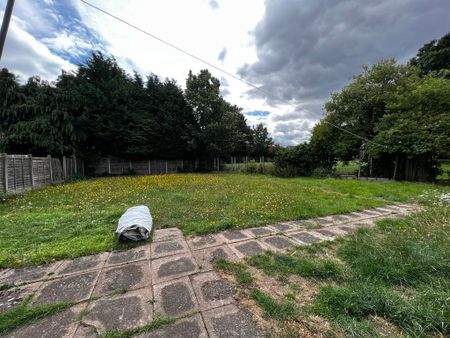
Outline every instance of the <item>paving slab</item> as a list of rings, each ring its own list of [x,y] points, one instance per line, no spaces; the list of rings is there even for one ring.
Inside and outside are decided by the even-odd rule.
[[[42,283],[43,282],[38,282],[29,284],[0,291],[0,314],[5,311],[9,310],[9,309],[23,301],[27,297],[35,292]]]
[[[333,222],[332,218],[328,216],[328,217],[315,218],[313,221],[323,226],[325,226],[333,224]]]
[[[185,254],[177,255],[156,259],[152,261],[152,269],[153,281],[155,284],[167,281],[192,274],[198,272],[198,267],[196,262],[193,257],[189,252]]]
[[[333,231],[330,229],[317,229],[313,231],[317,233],[318,233],[326,237],[333,238],[337,237],[339,234],[337,232]]]
[[[183,238],[183,234],[181,230],[177,228],[165,228],[163,229],[158,229],[154,231],[153,236],[152,242],[164,241],[168,240],[172,240],[176,238]]]
[[[151,276],[150,261],[140,261],[142,262],[137,262],[105,269],[101,273],[94,291],[93,296],[99,296],[104,295],[121,290],[132,290],[145,287],[151,285]]]
[[[223,236],[225,244],[226,243],[231,243],[246,240],[251,239],[254,237],[252,235],[244,230],[229,230],[219,233]]]
[[[154,285],[155,313],[159,315],[175,318],[183,316],[198,311],[198,303],[189,278],[187,277],[183,277],[178,279],[167,282]]]
[[[322,238],[318,236],[315,236],[309,232],[301,231],[303,232],[293,233],[289,234],[289,236],[295,239],[301,243],[302,244],[309,244],[317,242],[322,240]]]
[[[347,222],[351,220],[351,217],[350,217],[346,215],[334,215],[330,217],[333,219],[333,223],[343,223]]]
[[[116,251],[112,251],[106,263],[106,266],[109,266],[123,264],[141,260],[150,259],[150,247],[147,243],[147,245],[140,246],[132,249]]]
[[[203,312],[203,315],[210,338],[256,338],[263,337],[263,334],[254,321],[249,313],[243,310],[240,310],[236,305],[228,305],[221,307]]]
[[[44,318],[26,326],[22,326],[5,335],[4,338],[66,338],[73,337],[75,331],[78,324],[77,319],[78,314],[85,308],[85,304],[80,304],[65,311],[57,313],[51,316]]]
[[[268,249],[263,243],[257,240],[251,240],[249,241],[241,242],[230,244],[229,246],[234,252],[238,258],[242,258],[251,256],[256,255],[263,252]]]
[[[234,285],[223,279],[214,271],[207,272],[198,274],[191,276],[192,284],[201,310],[205,310],[230,304],[234,302],[233,295],[235,294],[236,290]]]
[[[8,283],[17,285],[19,284],[32,282],[44,280],[48,279],[62,263],[63,261],[39,266],[23,267],[24,268],[11,269],[5,272],[0,281],[0,284],[4,284]]]
[[[344,232],[348,234],[349,233],[353,232],[355,229],[353,227],[349,226],[340,226],[339,229]]]
[[[44,304],[68,302],[79,302],[89,299],[99,273],[98,271],[93,271],[78,275],[73,275],[52,280],[43,283],[34,302],[37,304]]]
[[[142,334],[135,338],[207,338],[208,336],[200,313],[189,317],[177,320],[175,323],[165,326],[160,329]]]
[[[268,226],[263,226],[265,227],[260,227],[250,228],[246,230],[253,235],[255,237],[262,237],[271,235],[279,231],[275,228]]]
[[[176,239],[158,242],[152,243],[151,246],[151,257],[154,259],[167,256],[172,256],[170,255],[185,253],[189,251],[189,248],[184,238],[176,238]]]
[[[359,213],[365,217],[372,217],[379,216],[383,214],[386,214],[386,211],[382,211],[377,209],[373,209],[369,210],[365,210]],[[387,212],[390,213],[390,211]]]
[[[297,227],[290,222],[281,222],[283,223],[272,224],[269,226],[273,228],[278,232],[285,232],[294,230],[298,230]]]
[[[200,270],[202,271],[213,270],[213,265],[212,267],[214,261],[220,259],[232,260],[238,258],[229,247],[228,245],[223,245],[221,246],[215,247],[193,251],[193,254],[196,261]]]
[[[217,234],[208,234],[210,235],[192,237],[192,238],[188,239],[187,242],[191,250],[195,250],[208,248],[210,247],[222,245],[224,241],[223,237]]]
[[[107,331],[131,329],[146,325],[152,321],[153,317],[152,306],[151,302],[152,298],[152,292],[150,288],[146,288],[130,292],[124,294],[112,297],[102,298],[95,301],[89,306],[87,313],[82,319],[82,323],[96,327],[99,333],[103,333]]]
[[[265,244],[269,246],[272,250],[284,250],[292,247],[298,244],[284,236],[281,236],[277,235],[279,236],[274,236],[262,238],[261,241]]]
[[[65,275],[87,271],[98,269],[102,267],[105,261],[109,254],[110,253],[102,253],[100,254],[87,256],[76,258],[72,260],[68,260],[63,262],[55,271],[55,275]]]
[[[95,327],[89,326],[82,323],[79,323],[79,324],[72,338],[98,338],[98,336],[99,336]]]

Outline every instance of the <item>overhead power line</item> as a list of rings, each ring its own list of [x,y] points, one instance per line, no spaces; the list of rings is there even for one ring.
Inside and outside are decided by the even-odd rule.
[[[277,95],[266,90],[252,83],[241,78],[230,72],[207,61],[165,40],[133,24],[91,3],[85,0],[80,0],[81,2],[90,7],[129,26],[150,37],[180,52],[225,74],[243,83],[268,96],[272,97],[285,104],[293,107],[297,110],[297,106],[286,100],[281,98]],[[360,135],[356,134],[330,122],[323,120],[323,122],[327,124],[362,140],[376,144],[376,143]]]

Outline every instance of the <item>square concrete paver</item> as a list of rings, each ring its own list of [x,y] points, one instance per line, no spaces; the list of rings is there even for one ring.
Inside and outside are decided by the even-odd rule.
[[[153,318],[152,306],[151,302],[152,298],[152,292],[150,288],[146,288],[130,292],[124,294],[112,297],[102,298],[92,303],[89,307],[87,313],[82,320],[83,323],[96,327],[99,333],[103,333],[106,331],[120,330],[136,328],[147,324],[151,322]]]
[[[157,242],[161,241],[172,240],[178,238],[183,238],[183,234],[181,230],[177,228],[166,228],[164,229],[158,229],[154,231],[153,236],[153,242]]]
[[[353,227],[349,226],[340,226],[339,229],[344,232],[348,234],[349,233],[355,230]]]
[[[282,236],[273,236],[269,237],[263,238],[260,240],[262,241],[272,249],[279,250],[284,250],[294,246],[294,245],[298,244],[296,243],[286,237]]]
[[[140,261],[142,262],[137,262],[105,269],[100,273],[99,279],[94,291],[94,296],[98,296],[105,295],[118,290],[131,290],[150,286],[151,282],[151,278],[150,261]]]
[[[66,302],[80,302],[88,299],[90,296],[93,289],[99,273],[97,270],[79,275],[73,275],[56,279],[43,283],[34,302],[34,303],[39,304],[61,303]]]
[[[314,235],[308,232],[306,232],[302,231],[304,232],[295,233],[291,233],[289,236],[299,241],[304,244],[309,244],[317,242],[322,240],[322,238],[318,236],[314,236]]]
[[[188,277],[182,277],[182,278],[159,284],[154,285],[155,312],[156,314],[174,318],[183,316],[193,312],[198,311],[198,303],[196,298],[190,281]]]
[[[319,224],[323,226],[325,226],[333,224],[333,221],[331,217],[322,217],[320,218],[315,218],[314,221]]]
[[[313,231],[322,235],[330,238],[334,238],[338,236],[339,234],[335,232],[330,230],[331,229],[317,229]]]
[[[284,223],[279,223],[270,225],[270,227],[274,228],[278,232],[283,232],[297,230],[297,226],[294,225],[290,222],[282,222]]]
[[[73,336],[78,324],[77,319],[78,314],[85,308],[85,304],[80,304],[66,310],[44,318],[25,326],[22,326],[5,335],[4,338],[68,338]]]
[[[145,333],[136,337],[137,338],[207,338],[208,336],[200,313],[189,317],[177,320],[175,323],[165,326],[158,330]]]
[[[192,284],[201,310],[205,310],[230,304],[233,302],[233,296],[236,291],[235,286],[223,279],[215,272],[209,272],[198,274],[191,276]]]
[[[184,238],[177,238],[175,239],[166,241],[156,242],[151,244],[151,257],[154,259],[171,255],[185,253],[189,251],[188,246]]]
[[[236,254],[239,258],[247,257],[251,256],[256,255],[263,252],[268,249],[259,241],[255,240],[251,240],[249,241],[234,243],[229,245],[230,247]]]
[[[267,226],[263,227],[260,227],[250,228],[246,230],[251,233],[254,237],[259,237],[268,236],[277,232],[277,229]]]
[[[109,254],[107,253],[102,253],[102,254],[79,257],[72,260],[64,261],[58,268],[55,272],[55,275],[63,275],[99,269],[103,266],[104,262]]]
[[[224,240],[222,236],[215,234],[208,234],[210,235],[200,236],[194,237],[187,240],[189,247],[193,250],[203,249],[206,248],[216,246],[223,244]]]
[[[250,234],[243,230],[228,230],[230,231],[225,231],[221,233],[220,233],[223,237],[225,242],[227,243],[231,243],[248,239],[251,239],[252,237]]]
[[[160,258],[152,261],[152,268],[153,280],[155,284],[171,280],[177,278],[195,273],[198,271],[198,266],[191,254],[187,253],[185,254],[177,255]]]
[[[351,218],[345,215],[334,215],[333,217],[332,215],[333,222],[336,223],[342,223],[347,222],[351,220]]]
[[[217,308],[204,312],[203,315],[208,332],[211,338],[256,338],[263,337],[263,334],[254,321],[249,313],[240,309],[234,305],[227,305],[222,307]]]
[[[42,283],[43,282],[38,282],[29,284],[4,290],[0,290],[0,314],[23,301],[25,298],[35,292]]]
[[[193,251],[193,254],[200,270],[205,271],[213,269],[213,261],[220,259],[232,260],[237,258],[236,256],[226,244],[221,246],[215,247]]]
[[[140,246],[132,249],[116,251],[112,251],[106,263],[106,266],[109,266],[121,264],[128,263],[141,260],[150,259],[150,247],[147,243],[147,245]]]
[[[0,281],[0,284],[6,284],[6,283],[19,285],[18,284],[33,282],[44,280],[48,279],[49,276],[53,274],[58,267],[63,263],[61,262],[56,262],[56,263],[38,266],[26,267],[14,269],[11,269],[5,272]]]

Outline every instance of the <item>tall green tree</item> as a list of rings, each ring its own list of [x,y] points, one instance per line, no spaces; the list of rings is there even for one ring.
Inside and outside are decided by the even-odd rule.
[[[273,141],[268,132],[267,128],[262,123],[258,123],[252,130],[253,138],[253,154],[256,156],[268,156],[273,145]]]
[[[433,71],[438,71],[445,70],[450,71],[450,32],[437,40],[433,40],[426,44],[420,49],[415,57],[411,59],[410,63],[415,66],[419,67],[421,71],[421,75],[427,74]],[[450,77],[448,74],[447,72],[447,76]]]

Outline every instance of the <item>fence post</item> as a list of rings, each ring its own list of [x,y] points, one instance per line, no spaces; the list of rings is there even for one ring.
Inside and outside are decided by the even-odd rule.
[[[63,170],[64,180],[68,179],[67,178],[67,168],[66,157],[64,156],[62,156],[62,162]]]
[[[148,170],[150,176],[151,174],[151,160],[148,160]]]
[[[4,172],[3,170],[4,176],[4,189],[6,194],[8,190],[8,163],[7,154],[5,153],[6,154],[2,154],[3,160],[3,164]]]
[[[28,155],[29,160],[30,170],[30,177],[31,189],[34,189],[34,181],[33,164],[33,159],[31,154]]]
[[[184,161],[182,158],[181,163],[181,170],[184,171]]]
[[[52,160],[51,155],[47,155],[47,158],[49,162],[49,166],[50,178],[50,182],[53,183],[53,175],[52,164]]]
[[[168,163],[166,159],[165,164],[165,169],[167,175],[168,172]]]
[[[74,173],[77,174],[78,172],[77,164],[77,160],[75,155],[73,155],[74,163]]]
[[[107,157],[107,166],[108,174],[111,174],[111,164],[110,157]]]

